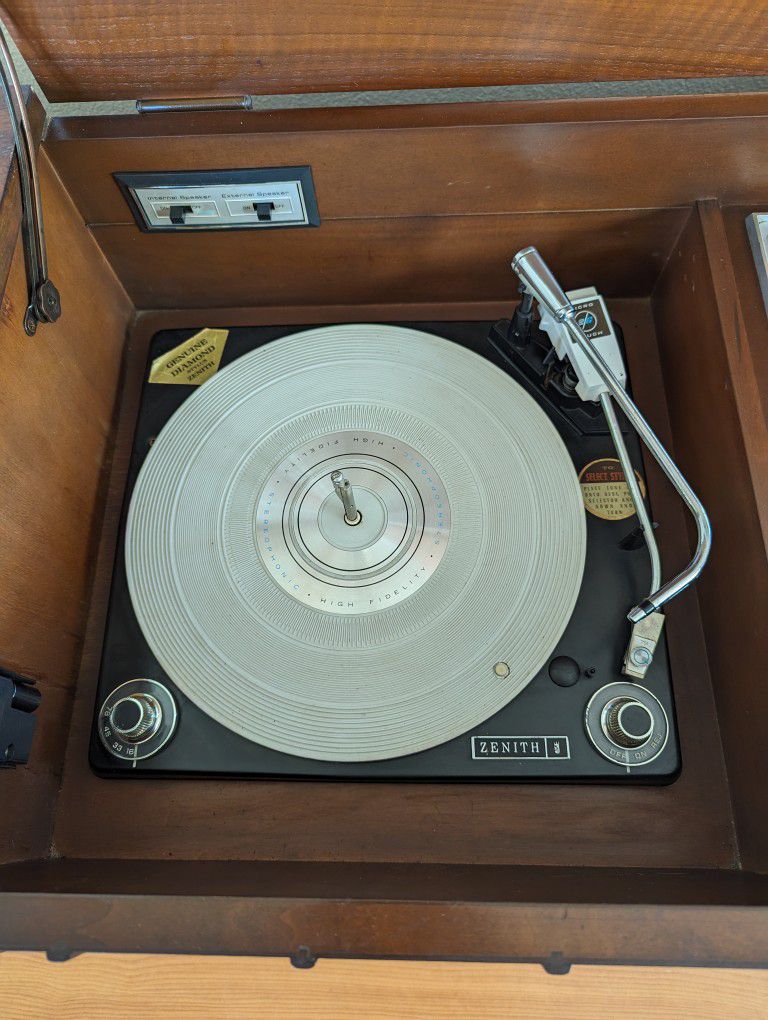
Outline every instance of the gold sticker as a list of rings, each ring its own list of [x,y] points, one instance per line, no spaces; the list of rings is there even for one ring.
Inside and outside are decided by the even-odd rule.
[[[584,505],[589,512],[603,520],[621,520],[635,515],[635,509],[622,467],[618,459],[610,458],[601,458],[586,465],[582,470],[579,477]],[[635,471],[642,495],[645,497],[645,485],[639,473]]]
[[[202,330],[170,351],[153,360],[148,379],[149,383],[197,385],[202,383],[217,372],[228,335],[228,330],[207,328]]]

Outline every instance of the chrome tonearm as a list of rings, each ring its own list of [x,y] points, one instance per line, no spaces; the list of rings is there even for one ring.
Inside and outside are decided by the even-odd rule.
[[[571,341],[604,383],[606,392],[600,394],[600,400],[623,467],[633,501],[651,556],[653,580],[651,594],[626,614],[633,625],[633,638],[628,649],[629,669],[624,670],[632,674],[633,649],[645,647],[652,654],[663,620],[659,613],[663,605],[690,585],[700,574],[708,558],[711,546],[711,526],[705,509],[672,459],[595,345],[585,334],[577,322],[576,309],[534,246],[519,251],[512,261],[512,267],[526,289],[546,312],[564,327]],[[660,584],[660,567],[651,525],[632,471],[611,402],[611,397],[619,405],[694,517],[697,529],[697,546],[690,563],[678,574],[664,584]],[[642,653],[634,664],[644,670],[650,662]],[[658,614],[656,627],[649,619],[646,631],[642,622]]]

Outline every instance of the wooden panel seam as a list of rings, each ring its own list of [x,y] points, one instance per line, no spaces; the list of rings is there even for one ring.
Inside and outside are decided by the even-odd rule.
[[[574,215],[587,215],[607,213],[656,213],[679,212],[690,210],[691,204],[676,203],[671,205],[582,207],[555,209],[479,211],[467,213],[390,214],[349,216],[331,215],[323,218],[322,224],[354,222],[359,223],[389,222],[402,220],[423,221],[430,223],[436,220],[471,220],[485,218],[526,218]],[[83,220],[84,225],[92,230],[104,227],[134,227],[138,233],[141,233],[130,213],[126,219],[109,221]],[[177,236],[191,236],[187,233],[179,231]],[[211,232],[198,231],[199,234]]]

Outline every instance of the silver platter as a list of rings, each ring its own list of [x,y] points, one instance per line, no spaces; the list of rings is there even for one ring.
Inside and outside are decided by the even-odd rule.
[[[434,746],[477,726],[513,699],[546,662],[571,615],[581,582],[585,553],[585,520],[578,483],[568,452],[544,412],[518,385],[484,359],[441,338],[402,328],[356,324],[308,331],[265,345],[220,372],[187,400],[158,436],[139,474],[126,525],[126,566],[134,611],[151,649],[172,681],[207,714],[242,736],[279,751],[320,760],[359,761],[398,757]],[[346,525],[330,476],[341,469],[350,481],[363,516],[356,528]]]

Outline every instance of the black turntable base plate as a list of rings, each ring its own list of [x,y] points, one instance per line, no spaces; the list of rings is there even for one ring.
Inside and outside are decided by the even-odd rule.
[[[619,669],[630,632],[625,612],[647,592],[650,570],[644,544],[625,541],[637,525],[635,518],[607,519],[586,512],[587,540],[584,576],[574,612],[546,664],[512,701],[473,730],[418,753],[377,761],[321,761],[273,750],[233,732],[198,708],[161,668],[139,626],[128,589],[125,561],[126,516],[138,473],[156,437],[176,411],[197,388],[193,386],[144,384],[129,472],[117,549],[90,748],[90,762],[96,773],[109,777],[227,776],[375,780],[477,780],[665,783],[676,778],[680,762],[668,657],[663,636],[645,680],[640,684],[667,721],[667,737],[652,760],[627,766],[623,752],[614,760],[601,754],[587,734],[585,718],[589,702],[610,684],[627,684]],[[117,687],[139,677],[161,683],[171,694],[177,709],[175,732],[156,754],[143,759],[121,759],[108,751],[100,733],[102,704]],[[586,435],[558,406],[556,396],[544,392],[489,340],[489,322],[409,323],[408,327],[446,338],[487,358],[527,389],[556,426],[578,473],[594,461],[616,457],[608,433],[593,425]],[[221,361],[221,368],[266,343],[297,332],[295,327],[231,328]],[[196,333],[189,329],[159,332],[150,344],[149,364]],[[630,430],[625,436],[635,467],[643,474],[638,443]],[[498,599],[510,597],[500,589]]]

